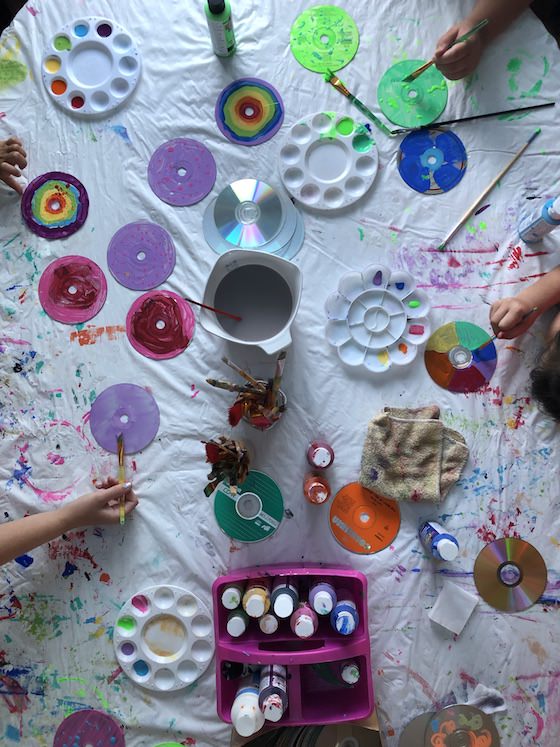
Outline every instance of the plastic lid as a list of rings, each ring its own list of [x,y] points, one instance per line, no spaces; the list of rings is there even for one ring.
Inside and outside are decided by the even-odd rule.
[[[343,610],[337,614],[335,623],[337,631],[344,634],[350,634],[354,631],[356,627],[356,623],[353,615],[349,611]]]
[[[218,15],[222,13],[225,9],[225,0],[208,0],[208,6],[211,13]]]
[[[278,694],[273,694],[265,698],[262,709],[266,720],[273,722],[277,722],[283,717],[284,710],[281,698]]]
[[[312,636],[315,632],[315,628],[313,620],[309,615],[304,614],[299,617],[296,621],[294,626],[296,635],[301,638],[308,638]]]
[[[226,609],[233,610],[239,606],[241,602],[241,594],[238,588],[230,586],[226,588],[222,594],[221,600],[222,604]]]
[[[295,607],[293,599],[287,594],[279,594],[274,603],[274,611],[277,616],[281,618],[287,618],[291,616],[294,611],[294,607]]]
[[[459,549],[456,543],[451,540],[446,538],[442,538],[436,543],[437,551],[441,558],[448,561],[454,560],[458,556]]]
[[[246,628],[246,623],[243,617],[239,615],[234,615],[227,621],[226,628],[228,633],[233,637],[239,637],[245,632]]]
[[[240,736],[246,737],[251,736],[261,729],[264,724],[265,718],[258,706],[258,698],[250,696],[247,699],[242,696],[236,699],[231,711],[232,724]]]
[[[266,634],[271,634],[275,632],[278,628],[278,621],[274,615],[267,614],[260,618],[259,622],[259,626],[262,632]]]
[[[247,599],[245,603],[245,610],[249,616],[254,617],[261,617],[265,612],[265,600],[262,594],[255,593],[250,595]]]
[[[331,463],[332,459],[329,450],[321,446],[314,449],[312,454],[312,458],[314,465],[320,468],[324,468],[328,467]]]
[[[314,595],[313,602],[313,607],[318,614],[325,615],[329,614],[333,608],[333,600],[331,595],[326,591],[319,591]]]
[[[358,665],[354,663],[350,663],[343,666],[341,672],[341,676],[344,682],[348,684],[355,684],[359,681],[360,677],[360,671]]]

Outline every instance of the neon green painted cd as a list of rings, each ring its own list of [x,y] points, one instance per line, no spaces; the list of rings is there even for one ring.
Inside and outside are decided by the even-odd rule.
[[[290,45],[295,58],[303,66],[315,72],[324,73],[328,70],[337,71],[349,63],[355,55],[359,44],[359,33],[355,22],[347,12],[337,6],[325,5],[319,5],[308,9],[299,15],[292,26],[290,36]]]
[[[253,470],[248,473],[246,480],[238,486],[237,493],[233,492],[226,480],[220,483],[214,493],[214,510],[218,526],[229,536],[236,541],[251,543],[263,540],[271,536],[277,529],[283,517],[284,507],[282,495],[276,483],[267,474]]]
[[[428,69],[415,80],[409,83],[402,82],[404,78],[423,64],[423,60],[405,60],[394,65],[387,70],[379,82],[377,91],[379,106],[387,118],[392,122],[402,127],[416,127],[428,125],[436,120],[444,110],[447,102],[448,92],[446,80],[440,72],[433,66]]]

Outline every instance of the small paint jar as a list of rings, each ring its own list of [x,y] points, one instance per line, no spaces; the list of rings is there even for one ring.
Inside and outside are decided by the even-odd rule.
[[[280,389],[277,392],[275,405],[278,409],[278,411],[274,416],[270,417],[260,413],[255,413],[254,415],[246,414],[243,415],[242,419],[255,429],[261,431],[266,431],[275,426],[282,416],[287,407],[287,397],[284,391]],[[267,384],[268,382],[264,380],[256,380],[260,383]]]
[[[334,461],[334,451],[330,445],[326,442],[321,440],[313,440],[309,446],[307,452],[307,460],[312,467],[316,469],[325,469],[331,466]]]
[[[237,638],[243,635],[246,631],[249,624],[249,617],[242,609],[231,610],[228,616],[226,625],[226,629],[230,636]]]
[[[242,598],[244,591],[242,584],[233,583],[228,585],[223,591],[221,597],[222,606],[226,609],[233,610],[237,608],[241,603]]]
[[[257,618],[261,617],[269,611],[270,607],[270,592],[271,582],[270,578],[263,578],[250,581],[247,585],[242,601],[243,608],[250,617]]]
[[[273,583],[271,595],[271,605],[275,615],[281,619],[290,618],[299,602],[299,593],[296,579],[288,577],[278,577]]]
[[[350,593],[345,590],[337,592],[338,601],[331,613],[330,620],[332,626],[335,631],[343,635],[350,635],[354,633],[359,623],[359,617],[356,605]]]
[[[348,685],[353,685],[357,684],[360,678],[360,670],[358,662],[354,660],[343,662],[340,666],[339,675],[341,680]]]
[[[305,476],[303,487],[303,494],[308,502],[315,505],[319,505],[326,502],[331,497],[331,490],[329,482],[323,476],[310,473]]]
[[[306,603],[301,603],[299,607],[295,610],[290,619],[290,626],[293,632],[300,638],[309,638],[317,631],[318,625],[318,617],[314,610]]]
[[[277,631],[279,624],[278,619],[272,614],[268,613],[259,618],[259,627],[262,632],[267,635],[271,635]]]
[[[329,582],[319,581],[310,588],[309,595],[309,603],[316,613],[320,615],[329,615],[332,611],[337,602],[337,595],[335,589]]]
[[[281,665],[267,665],[262,668],[259,689],[259,706],[267,721],[278,722],[282,717],[287,708],[288,704],[287,686],[286,679],[287,675],[286,668]]]

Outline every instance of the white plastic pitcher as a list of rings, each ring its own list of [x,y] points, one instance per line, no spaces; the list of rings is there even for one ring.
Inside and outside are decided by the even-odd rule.
[[[242,321],[237,322],[207,309],[201,309],[200,324],[209,332],[230,341],[240,344],[260,347],[266,354],[274,354],[291,344],[290,328],[298,310],[302,289],[302,279],[300,269],[289,261],[271,254],[254,250],[233,249],[220,256],[209,276],[203,296],[203,303],[242,317]]]

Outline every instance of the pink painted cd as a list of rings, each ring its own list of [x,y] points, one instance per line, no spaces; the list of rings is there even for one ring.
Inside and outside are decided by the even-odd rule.
[[[135,300],[127,314],[126,325],[127,335],[131,344],[138,352],[147,357],[158,360],[173,358],[182,353],[188,346],[193,338],[195,327],[195,318],[193,310],[185,299],[173,292],[160,290],[147,292]]]
[[[146,221],[137,221],[122,226],[113,236],[109,244],[107,255],[107,262],[110,270],[117,281],[127,288],[135,290],[148,290],[156,287],[165,281],[173,271],[176,259],[176,251],[171,237],[167,231],[157,224]]]
[[[39,300],[46,313],[55,320],[67,324],[78,324],[89,320],[95,316],[104,305],[107,294],[107,285],[105,275],[99,266],[87,257],[75,255],[70,255],[59,258],[47,266],[40,279],[38,289]]]
[[[174,206],[188,206],[200,202],[211,190],[216,180],[216,164],[211,152],[203,143],[187,138],[177,138],[164,143],[156,149],[151,158],[148,167],[148,182],[153,192],[163,201]]]
[[[110,386],[98,395],[92,406],[90,414],[90,424],[92,435],[100,446],[111,453],[117,453],[117,437],[122,432],[124,440],[125,453],[130,454],[140,451],[149,445],[158,433],[160,418],[159,409],[153,395],[142,387],[134,384],[124,383]]]
[[[59,726],[54,737],[53,747],[74,747],[74,745],[102,747],[125,747],[125,740],[122,726],[111,716],[101,711],[93,709],[82,709],[74,712],[64,719]]]
[[[24,192],[21,202],[21,210],[23,219],[32,232],[44,238],[51,239],[62,239],[76,232],[84,223],[88,215],[89,201],[87,191],[83,185],[75,176],[62,172],[49,172],[37,177],[29,183]]]

